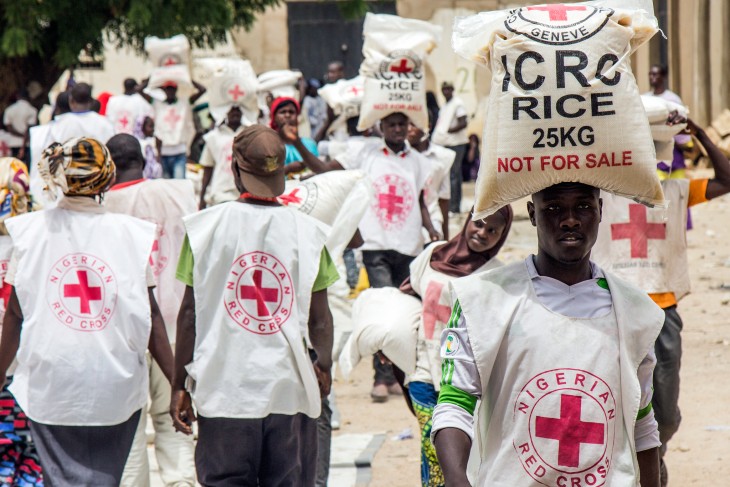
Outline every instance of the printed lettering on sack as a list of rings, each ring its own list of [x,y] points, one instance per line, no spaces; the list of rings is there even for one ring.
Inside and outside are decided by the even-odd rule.
[[[565,369],[549,370],[536,375],[524,386],[516,399],[514,409],[515,435],[513,446],[521,464],[528,475],[541,484],[553,487],[596,486],[605,485],[609,473],[614,445],[617,413],[615,397],[609,385],[601,378],[583,369]]]
[[[512,10],[505,23],[505,27],[515,33],[524,35],[535,41],[545,44],[558,45],[567,45],[580,42],[594,35],[604,27],[613,13],[612,9],[604,7],[596,7],[585,5],[574,5],[557,4],[549,5],[533,6]]]
[[[415,200],[412,187],[406,179],[394,174],[388,174],[380,177],[373,182],[375,198],[372,204],[372,208],[375,213],[380,224],[385,230],[396,230],[402,228],[414,206]]]
[[[113,315],[116,303],[118,287],[115,275],[111,268],[100,258],[84,253],[73,253],[60,258],[51,268],[46,279],[46,295],[49,307],[56,318],[62,323],[72,329],[83,332],[104,330]]]
[[[231,266],[224,294],[224,305],[228,314],[235,323],[246,330],[259,335],[277,334],[291,315],[294,301],[294,290],[289,272],[275,256],[264,252],[254,251],[239,256]]]

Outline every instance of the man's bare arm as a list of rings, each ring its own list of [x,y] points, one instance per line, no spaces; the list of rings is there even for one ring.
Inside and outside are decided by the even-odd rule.
[[[467,477],[467,465],[472,442],[469,436],[464,432],[456,428],[444,428],[436,433],[434,439],[434,443],[439,463],[444,474],[445,484],[450,487],[471,487]]]

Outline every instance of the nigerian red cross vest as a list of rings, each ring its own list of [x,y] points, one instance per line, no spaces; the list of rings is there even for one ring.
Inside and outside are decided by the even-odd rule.
[[[190,391],[199,414],[210,417],[262,418],[270,414],[290,414],[303,413],[316,418],[320,412],[319,390],[307,348],[309,342],[308,323],[312,287],[319,270],[319,261],[326,237],[324,227],[314,219],[288,207],[269,207],[228,201],[187,217],[184,221],[194,258],[193,283],[196,300],[196,338],[193,362],[186,366],[193,383]],[[242,370],[256,370],[251,374],[240,374]]]
[[[570,318],[548,310],[537,298],[525,263],[521,262],[452,281],[453,296],[460,303],[481,382],[482,400],[475,426],[482,458],[476,486],[541,486],[558,487],[578,485],[638,486],[638,465],[635,459],[634,427],[641,394],[636,372],[639,364],[650,350],[663,322],[663,314],[646,295],[606,274],[614,307],[606,316],[586,319]]]
[[[148,262],[155,235],[155,226],[151,223],[127,216],[103,211],[78,211],[79,207],[67,207],[68,200],[64,197],[57,208],[15,217],[6,222],[18,257],[18,264],[14,282],[17,295],[24,313],[23,329],[12,390],[19,404],[32,420],[49,424],[74,426],[109,425],[122,423],[146,403],[148,392],[148,372],[145,354],[148,347],[151,325],[147,275]]]
[[[649,293],[674,293],[678,301],[690,291],[690,283],[688,269],[686,235],[687,209],[689,193],[689,181],[684,179],[670,179],[662,182],[665,197],[669,202],[668,209],[650,209],[625,198],[602,192],[603,206],[602,222],[599,227],[598,239],[592,250],[592,259],[603,268],[612,272]]]

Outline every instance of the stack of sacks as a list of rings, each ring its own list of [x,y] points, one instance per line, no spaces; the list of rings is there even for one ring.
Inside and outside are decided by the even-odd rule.
[[[299,100],[299,90],[297,85],[303,74],[297,70],[274,70],[260,74],[258,78],[258,83],[259,103],[261,107],[265,106],[266,95],[270,93],[274,98],[285,97],[290,97]]]
[[[199,66],[210,75],[207,92],[209,103],[209,110],[217,125],[224,121],[229,110],[234,106],[241,108],[244,117],[243,124],[248,125],[255,123],[258,117],[258,101],[257,97],[258,83],[256,75],[249,61],[240,59],[220,58],[205,58],[195,61]]]
[[[428,54],[436,47],[441,35],[441,27],[423,21],[382,14],[368,14],[365,19],[363,30],[364,41],[363,50],[364,60],[360,68],[360,74],[364,79],[364,96],[362,102],[358,130],[363,131],[370,128],[379,120],[391,114],[400,112],[406,114],[414,124],[423,130],[428,132],[428,116],[426,102],[425,61]]]
[[[675,112],[685,118],[687,117],[689,113],[687,108],[657,96],[647,95],[642,95],[641,100],[646,113],[655,147],[657,160],[664,161],[672,160],[674,144],[674,137],[686,128],[686,123],[671,125],[667,125],[668,118]]]
[[[187,91],[192,92],[193,87],[189,67],[190,45],[185,35],[177,35],[167,39],[161,39],[157,37],[149,37],[144,40],[144,48],[154,68],[150,74],[148,85],[144,92],[157,99],[164,99],[164,93],[159,89],[170,83],[174,83],[183,93],[178,92],[178,96],[184,96]]]
[[[553,4],[482,13],[456,20],[452,45],[459,55],[491,68],[492,80],[482,147],[481,166],[476,187],[475,219],[485,218],[504,205],[558,183],[579,182],[630,198],[648,206],[664,206],[664,197],[655,169],[656,160],[651,132],[630,65],[630,55],[658,31],[651,0],[599,0],[577,4]]]
[[[420,300],[412,296],[403,293],[396,288],[387,288],[367,289],[360,294],[353,305],[352,314],[353,331],[345,344],[339,359],[339,364],[346,379],[362,358],[370,358],[374,353],[381,351],[396,366],[408,375],[415,373],[417,332],[423,308]]]
[[[328,225],[330,229],[326,245],[331,255],[341,255],[354,235],[360,222],[372,199],[372,188],[368,183],[363,172],[356,170],[348,171],[334,171],[320,174],[303,181],[293,180],[287,181],[285,192],[278,199],[281,204],[295,208]]]

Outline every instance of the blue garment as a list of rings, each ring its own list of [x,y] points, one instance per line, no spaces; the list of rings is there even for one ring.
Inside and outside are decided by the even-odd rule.
[[[285,165],[288,165],[294,162],[303,161],[302,157],[298,150],[292,145],[286,143],[286,154]],[[317,147],[317,143],[313,139],[304,137],[306,138],[301,138],[301,140],[306,149],[314,155],[318,157],[319,153]]]
[[[185,173],[186,169],[187,157],[185,153],[177,154],[178,155],[161,156],[161,160],[163,172],[163,177],[167,179],[185,179]]]

